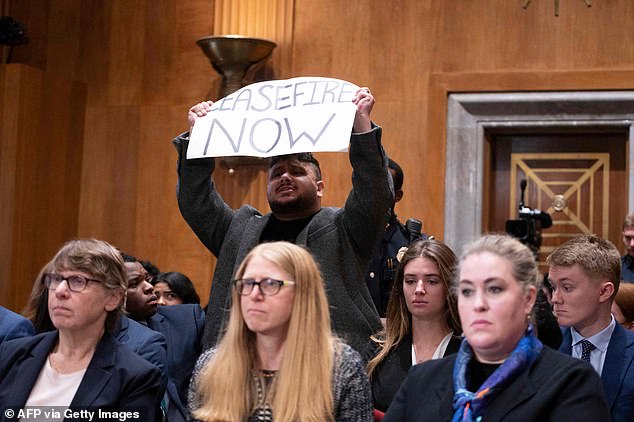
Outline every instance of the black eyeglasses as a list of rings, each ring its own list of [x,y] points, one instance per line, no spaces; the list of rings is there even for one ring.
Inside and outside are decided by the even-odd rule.
[[[66,277],[59,274],[52,273],[48,273],[44,275],[43,282],[47,288],[54,290],[65,280],[70,291],[76,292],[80,292],[84,290],[90,281],[101,283],[101,280],[87,278],[80,275],[73,275]]]
[[[239,279],[232,281],[239,295],[245,296],[250,295],[257,284],[262,294],[270,296],[278,294],[282,286],[287,285],[296,285],[295,281],[278,280],[271,278],[265,278],[259,281],[249,278],[245,279]]]

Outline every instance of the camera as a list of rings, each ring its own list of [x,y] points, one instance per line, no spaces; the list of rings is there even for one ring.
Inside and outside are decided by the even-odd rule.
[[[519,240],[530,248],[535,256],[537,257],[542,241],[542,230],[552,226],[552,217],[547,213],[537,209],[533,209],[524,205],[524,195],[527,183],[526,180],[522,180],[520,185],[521,189],[521,198],[518,210],[519,219],[511,219],[506,221],[505,228],[506,232]]]

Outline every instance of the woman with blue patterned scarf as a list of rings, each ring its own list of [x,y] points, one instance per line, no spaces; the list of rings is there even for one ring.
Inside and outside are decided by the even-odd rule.
[[[507,235],[486,235],[466,247],[460,261],[454,286],[464,337],[458,354],[443,359],[414,366],[389,408],[384,421],[444,421],[461,422],[518,421],[551,421],[568,420],[593,422],[610,420],[600,380],[590,365],[543,346],[535,335],[530,319],[538,287],[538,270],[531,251],[519,241]]]

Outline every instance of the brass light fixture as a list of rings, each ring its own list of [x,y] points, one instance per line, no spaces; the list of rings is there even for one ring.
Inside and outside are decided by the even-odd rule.
[[[221,36],[207,36],[199,39],[197,43],[209,60],[213,68],[222,76],[222,80],[217,99],[223,98],[245,86],[253,83],[256,72],[263,67],[272,54],[273,50],[277,45],[273,42],[265,39],[245,37],[238,35],[225,35]],[[237,167],[247,165],[267,166],[268,159],[253,157],[225,157],[220,159],[220,163],[229,170],[230,175],[234,173]]]
[[[209,59],[212,66],[222,77],[222,83],[219,95],[220,99],[253,82],[253,76],[268,60],[276,46],[274,42],[264,39],[244,37],[237,35],[227,35],[223,36],[208,36],[200,39],[196,42]]]

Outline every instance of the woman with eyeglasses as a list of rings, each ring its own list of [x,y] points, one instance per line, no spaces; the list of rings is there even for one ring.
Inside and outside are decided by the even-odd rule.
[[[329,310],[321,276],[313,257],[302,247],[286,242],[272,242],[258,245],[246,256],[236,272],[229,319],[224,335],[217,346],[201,355],[196,367],[190,388],[189,405],[194,419],[202,421],[270,421],[282,422],[299,421],[305,422],[314,421],[360,422],[372,420],[372,410],[369,384],[360,355],[349,346],[334,337],[331,331]]]
[[[0,414],[6,416],[27,406],[39,406],[50,411],[52,406],[67,419],[83,410],[96,413],[100,411],[129,411],[137,415],[136,420],[155,421],[164,390],[164,383],[159,369],[116,341],[110,333],[121,314],[126,286],[126,274],[120,253],[106,242],[91,239],[70,241],[61,248],[38,279],[48,291],[47,307],[50,319],[55,329],[32,337],[4,343],[0,349]]]

